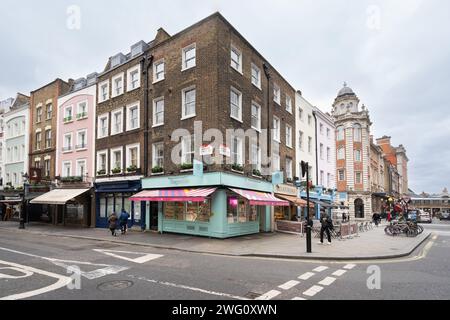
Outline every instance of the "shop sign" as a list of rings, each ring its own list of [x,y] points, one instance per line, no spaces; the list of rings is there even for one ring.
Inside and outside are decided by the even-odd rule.
[[[225,157],[230,157],[231,155],[231,149],[225,145],[220,145],[219,150],[219,154],[222,155],[227,156]]]
[[[298,190],[296,187],[289,185],[281,184],[277,184],[276,186],[275,184],[274,192],[280,194],[286,195],[297,196],[298,194]]]
[[[213,146],[209,145],[205,145],[200,147],[200,156],[204,156],[211,155],[213,154],[213,150],[214,150]]]

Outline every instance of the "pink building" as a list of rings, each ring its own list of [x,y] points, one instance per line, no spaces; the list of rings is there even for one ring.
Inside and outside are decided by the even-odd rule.
[[[56,155],[56,176],[60,176],[63,181],[69,177],[74,180],[81,180],[92,184],[95,173],[95,131],[96,97],[96,74],[92,74],[85,79],[83,78],[76,81],[68,94],[58,98],[57,146]]]

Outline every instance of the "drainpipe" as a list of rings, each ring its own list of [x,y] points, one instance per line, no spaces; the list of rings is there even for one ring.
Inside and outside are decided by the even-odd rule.
[[[144,172],[143,172],[145,176],[148,176],[149,164],[148,158],[149,130],[149,123],[148,119],[149,109],[149,101],[148,97],[149,93],[149,70],[152,64],[153,59],[153,55],[146,54],[141,61],[141,69],[144,76],[145,81],[144,88]]]
[[[271,133],[271,119],[270,114],[271,116],[270,109],[270,80],[271,76],[269,72],[269,68],[267,64],[265,62],[263,65],[264,71],[267,81],[267,105],[266,103],[267,109],[267,145],[267,155],[270,159],[271,155],[271,138],[272,140]]]
[[[313,113],[315,124],[315,150],[316,168],[316,186],[319,185],[319,180],[318,176],[319,172],[318,159],[318,146],[317,123],[317,118],[316,111],[313,111]]]

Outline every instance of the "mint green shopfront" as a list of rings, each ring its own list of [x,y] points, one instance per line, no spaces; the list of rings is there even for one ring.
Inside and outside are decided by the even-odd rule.
[[[219,172],[214,173],[206,173],[201,176],[187,175],[153,177],[142,179],[142,192],[134,196],[135,201],[145,201],[148,208],[145,219],[147,231],[152,229],[161,233],[167,232],[211,237],[212,238],[227,238],[272,231],[272,206],[276,203],[283,205],[283,201],[273,197],[273,185],[261,179],[247,177],[242,175]],[[208,190],[208,195],[201,199],[195,199],[199,202],[183,201],[178,198],[173,201],[159,198],[146,198],[150,193],[160,192],[165,194],[175,191],[179,191],[198,195],[202,190]],[[246,191],[268,197],[268,201],[251,201],[243,196],[241,191]]]

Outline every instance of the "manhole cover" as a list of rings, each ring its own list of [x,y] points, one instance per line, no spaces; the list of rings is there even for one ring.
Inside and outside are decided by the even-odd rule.
[[[114,281],[106,282],[102,283],[97,286],[97,289],[101,291],[105,291],[122,290],[127,288],[133,286],[134,283],[131,281],[123,280],[121,281]]]
[[[249,292],[243,296],[246,298],[248,298],[253,300],[262,295],[263,294],[261,294],[254,292]]]

